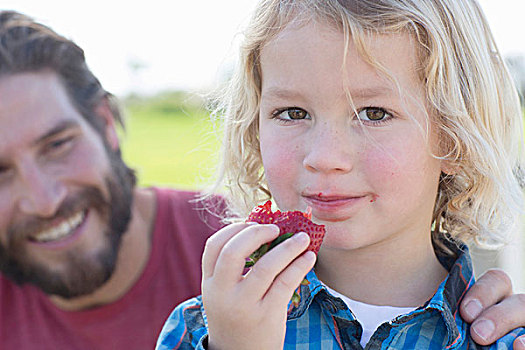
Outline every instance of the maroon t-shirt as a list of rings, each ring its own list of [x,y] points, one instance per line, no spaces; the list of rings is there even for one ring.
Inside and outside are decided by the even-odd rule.
[[[166,319],[177,304],[200,293],[201,267],[201,257],[206,239],[220,227],[220,220],[203,209],[201,204],[190,202],[195,197],[195,193],[161,189],[155,189],[157,197],[157,209],[153,232],[151,256],[140,279],[123,297],[116,302],[93,309],[73,312],[63,311],[55,307],[39,289],[31,285],[16,286],[0,274],[0,349],[5,350],[47,349],[60,350],[110,350],[145,350],[154,348],[159,333]]]

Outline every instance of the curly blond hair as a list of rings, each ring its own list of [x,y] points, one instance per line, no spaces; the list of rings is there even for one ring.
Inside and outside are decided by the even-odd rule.
[[[445,236],[460,241],[491,245],[502,244],[505,240],[506,234],[521,216],[523,204],[523,142],[522,117],[518,94],[495,43],[486,20],[478,3],[474,0],[261,0],[244,34],[244,40],[240,48],[239,61],[228,87],[223,94],[215,114],[224,119],[224,138],[221,164],[215,189],[225,187],[228,191],[227,196],[237,215],[245,216],[253,206],[271,197],[264,175],[258,137],[258,120],[261,85],[260,55],[262,48],[291,22],[315,20],[330,25],[344,33],[347,43],[352,40],[365,60],[382,71],[383,69],[368,52],[364,39],[372,34],[384,34],[406,32],[413,36],[418,44],[420,78],[425,86],[428,113],[439,131],[442,154],[434,156],[444,159],[453,171],[442,174],[433,215],[433,239],[435,243]]]

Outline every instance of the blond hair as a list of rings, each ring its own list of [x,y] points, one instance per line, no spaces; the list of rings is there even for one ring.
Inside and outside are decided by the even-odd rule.
[[[408,32],[417,40],[420,77],[426,89],[427,109],[439,131],[442,152],[439,156],[447,162],[452,170],[449,175],[442,173],[433,216],[433,238],[435,243],[445,236],[465,242],[473,241],[483,244],[499,244],[504,242],[506,234],[518,220],[522,212],[523,196],[522,189],[523,179],[522,168],[523,143],[522,118],[518,94],[495,43],[486,20],[478,3],[473,0],[261,0],[244,34],[238,65],[216,112],[224,119],[223,157],[216,188],[225,187],[228,191],[227,196],[237,215],[245,216],[253,206],[271,197],[264,175],[258,137],[258,119],[261,88],[260,54],[263,47],[291,22],[315,20],[332,26],[343,32],[347,41],[352,40],[366,61],[382,70],[381,66],[369,55],[364,39],[371,34]]]

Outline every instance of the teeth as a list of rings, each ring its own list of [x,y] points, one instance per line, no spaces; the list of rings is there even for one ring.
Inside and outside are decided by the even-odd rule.
[[[72,233],[82,222],[85,216],[85,212],[83,211],[74,215],[60,224],[56,226],[42,232],[38,233],[32,237],[35,241],[40,242],[46,242],[55,241],[63,238]]]

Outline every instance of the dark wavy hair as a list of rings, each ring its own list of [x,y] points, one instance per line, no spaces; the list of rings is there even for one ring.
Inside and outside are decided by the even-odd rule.
[[[105,123],[96,115],[95,110],[98,105],[106,100],[117,123],[124,128],[123,118],[116,98],[110,93],[104,89],[99,81],[87,66],[83,50],[72,41],[60,35],[45,25],[38,23],[31,17],[14,11],[0,11],[0,78],[18,73],[35,72],[46,70],[50,70],[56,73],[62,82],[69,97],[73,104],[90,125],[101,135],[107,149],[104,133]],[[132,169],[126,167],[129,179],[134,186],[136,178]],[[121,153],[119,148],[115,154],[121,159]]]

